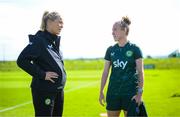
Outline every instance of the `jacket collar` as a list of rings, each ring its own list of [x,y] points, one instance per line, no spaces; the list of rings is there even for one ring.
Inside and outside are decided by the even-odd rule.
[[[29,37],[29,41],[32,42],[34,41],[34,39],[39,37],[42,38],[46,39],[46,40],[52,44],[55,44],[52,42],[55,42],[56,47],[59,48],[60,44],[60,42],[61,36],[54,35],[45,30],[46,31],[42,31],[40,30],[34,35],[30,35],[32,34],[28,35]]]

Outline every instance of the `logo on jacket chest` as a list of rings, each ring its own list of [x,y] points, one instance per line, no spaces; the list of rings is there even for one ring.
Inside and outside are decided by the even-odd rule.
[[[128,61],[120,61],[118,58],[117,60],[113,62],[114,67],[117,68],[117,67],[120,68],[125,69],[126,65],[127,65]]]
[[[49,47],[47,48],[52,49],[53,48],[52,44],[47,46]]]

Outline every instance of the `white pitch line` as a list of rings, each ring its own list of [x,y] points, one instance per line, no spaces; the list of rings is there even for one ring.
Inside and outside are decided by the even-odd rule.
[[[10,107],[0,110],[0,113],[3,112],[15,109],[16,108],[18,108],[32,103],[32,101],[30,101],[20,104]],[[82,85],[72,89],[70,89],[64,92],[66,92],[66,93],[80,89],[86,87],[91,86],[98,83],[99,82],[93,82],[95,83],[91,83],[86,85]]]
[[[32,101],[30,101],[20,104],[10,107],[0,110],[0,113],[3,112],[10,110],[12,110],[19,107],[24,106],[28,104],[32,103]]]
[[[69,89],[66,91],[65,90],[66,93],[76,90],[86,87],[94,85],[100,82],[97,81],[96,82],[83,85],[81,85],[75,88]]]
[[[107,117],[107,113],[100,113],[100,117]]]

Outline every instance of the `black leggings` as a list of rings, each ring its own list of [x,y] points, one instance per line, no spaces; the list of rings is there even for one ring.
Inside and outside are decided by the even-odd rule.
[[[63,90],[59,92],[55,92],[51,93],[47,92],[43,92],[37,91],[32,89],[31,92],[32,90],[33,106],[34,104],[35,115],[36,117],[39,116],[48,116],[52,117],[54,116],[58,117],[62,117],[63,110],[64,96],[64,92]]]

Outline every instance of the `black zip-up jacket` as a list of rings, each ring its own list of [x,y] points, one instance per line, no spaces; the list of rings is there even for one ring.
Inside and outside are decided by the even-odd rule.
[[[48,51],[48,49],[50,49],[54,52],[61,58],[59,61],[60,63],[61,61],[63,66],[63,62],[62,57],[60,52],[59,54],[60,36],[53,35],[47,31],[39,31],[34,35],[29,35],[29,43],[20,54],[17,60],[17,65],[32,76],[31,88],[36,90],[50,92],[56,92],[63,89],[65,84],[65,83],[62,82],[63,78],[63,73],[62,71],[55,60],[54,60],[52,56]],[[58,78],[54,78],[52,79],[56,82],[54,83],[50,82],[52,81],[46,80],[45,79],[46,73],[44,73],[48,71],[55,72],[60,76]]]

